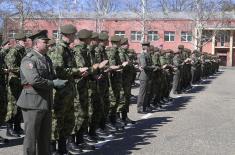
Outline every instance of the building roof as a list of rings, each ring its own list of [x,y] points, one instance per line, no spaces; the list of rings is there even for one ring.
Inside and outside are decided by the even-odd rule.
[[[136,13],[128,11],[122,12],[114,12],[109,14],[103,15],[98,14],[94,12],[87,12],[73,13],[69,12],[63,13],[53,13],[47,12],[49,13],[34,13],[27,17],[27,18],[40,19],[50,19],[55,18],[68,19],[94,19],[101,18],[109,20],[116,20],[114,19],[121,20],[129,20],[133,19],[133,20],[143,18],[137,13]],[[193,20],[196,18],[196,14],[193,12],[151,12],[146,15],[146,20]],[[225,13],[220,12],[214,13],[212,14],[208,12],[207,15],[205,13],[204,17],[212,19],[235,19],[235,15],[234,11],[230,12],[223,12]],[[18,15],[14,15],[10,18],[19,18],[19,16]]]

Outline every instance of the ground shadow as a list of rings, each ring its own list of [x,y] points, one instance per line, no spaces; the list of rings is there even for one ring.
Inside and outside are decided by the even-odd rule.
[[[156,138],[156,132],[158,131],[158,127],[159,127],[172,121],[172,117],[154,117],[156,118],[152,118],[140,120],[137,123],[134,127],[127,130],[122,134],[116,136],[114,140],[109,142],[100,149],[93,152],[84,153],[82,154],[91,155],[119,155],[132,154],[132,150],[139,150],[146,145],[150,144],[149,139],[154,138]]]

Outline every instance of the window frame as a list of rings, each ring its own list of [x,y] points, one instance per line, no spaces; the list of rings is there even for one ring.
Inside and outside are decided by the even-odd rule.
[[[164,41],[167,42],[174,42],[175,40],[175,31],[165,31],[164,34]],[[166,41],[166,37],[169,37],[168,41],[167,39]],[[171,40],[171,37],[173,37],[173,40]],[[168,34],[167,36],[165,35]],[[172,34],[174,35],[171,35]]]
[[[157,41],[159,38],[158,31],[148,31],[148,40],[151,41]]]
[[[142,37],[142,32],[140,31],[131,31],[131,37],[130,37],[132,42],[140,42]]]
[[[181,38],[181,42],[192,42],[192,32],[186,31],[181,31]],[[183,35],[184,37],[185,40],[183,40]],[[182,33],[185,33],[184,36]],[[191,38],[191,40],[188,39]]]

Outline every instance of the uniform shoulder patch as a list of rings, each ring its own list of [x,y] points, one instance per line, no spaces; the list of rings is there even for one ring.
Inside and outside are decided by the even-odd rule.
[[[30,51],[29,54],[28,52],[26,56],[28,57],[32,57],[33,55],[32,51],[31,53]]]

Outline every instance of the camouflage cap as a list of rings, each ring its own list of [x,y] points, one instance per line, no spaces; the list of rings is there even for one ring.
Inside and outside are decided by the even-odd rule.
[[[123,45],[128,44],[128,38],[121,38],[120,44]]]
[[[94,39],[98,39],[99,35],[100,34],[96,32],[92,32],[91,38]]]
[[[108,34],[104,32],[101,32],[99,35],[98,39],[102,41],[107,41],[109,38]]]
[[[64,34],[75,34],[77,31],[76,27],[71,24],[67,24],[69,25],[65,25],[61,27],[61,33]]]
[[[130,54],[131,53],[135,53],[135,50],[133,49],[129,49]]]
[[[80,30],[77,34],[77,37],[80,39],[86,39],[91,38],[92,34],[92,32],[86,29],[84,29]]]
[[[150,42],[146,41],[144,41],[140,44],[142,44],[142,46],[150,46]]]
[[[37,33],[31,36],[31,39],[34,40],[39,39],[46,40],[50,40],[47,35],[48,31],[46,30],[42,30]]]
[[[157,52],[161,50],[157,47],[154,47],[154,51],[158,51]]]
[[[25,40],[26,38],[26,37],[25,33],[21,32],[17,33],[16,32],[15,39],[18,40]]]
[[[7,39],[3,41],[1,45],[4,46],[9,43],[9,40]]]
[[[178,49],[184,49],[184,45],[178,45]]]
[[[115,35],[111,37],[111,42],[120,42],[121,41],[121,37],[120,37],[116,35]]]
[[[192,53],[198,53],[200,51],[196,50],[193,50]]]

